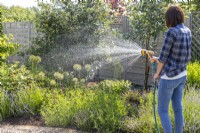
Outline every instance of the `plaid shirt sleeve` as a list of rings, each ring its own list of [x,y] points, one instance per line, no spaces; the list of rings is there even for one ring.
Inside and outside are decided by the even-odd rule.
[[[158,57],[159,62],[163,63],[164,65],[166,63],[170,52],[170,50],[174,41],[175,37],[173,31],[169,29],[166,34],[163,45],[161,51],[159,58]]]

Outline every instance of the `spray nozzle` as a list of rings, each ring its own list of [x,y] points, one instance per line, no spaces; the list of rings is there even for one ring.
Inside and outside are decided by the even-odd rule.
[[[143,56],[148,55],[148,58],[151,59],[152,59],[152,58],[154,54],[154,52],[149,50],[143,49],[141,51],[141,55]],[[156,61],[151,60],[151,64],[152,63]]]
[[[141,51],[141,55],[143,56],[148,55],[149,59],[150,58],[154,55],[154,52],[149,50],[143,49]]]

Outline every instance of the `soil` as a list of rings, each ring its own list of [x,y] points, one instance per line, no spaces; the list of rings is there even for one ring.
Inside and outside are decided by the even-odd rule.
[[[25,117],[11,118],[9,118],[0,123],[2,125],[21,125],[36,126],[45,126],[45,125],[43,121],[39,115],[35,115],[37,116]]]

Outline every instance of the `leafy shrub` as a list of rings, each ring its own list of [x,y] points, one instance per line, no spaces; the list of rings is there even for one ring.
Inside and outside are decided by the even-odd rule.
[[[39,110],[44,98],[44,91],[33,86],[34,87],[30,88],[21,89],[15,92],[9,92],[5,90],[2,89],[0,92],[0,117],[3,119],[13,116],[18,116],[29,115],[38,114],[39,112]]]
[[[4,89],[8,91],[8,92],[17,91],[22,88],[25,88],[30,87],[31,84],[34,84],[41,87],[49,87],[50,81],[49,77],[45,75],[45,73],[41,71],[38,73],[32,73],[32,71],[29,71],[24,65],[20,65],[19,62],[14,63],[16,64],[9,64],[3,63],[0,67],[0,79],[1,83],[0,86]]]
[[[3,63],[0,67],[0,75],[1,87],[9,92],[16,91],[22,88],[26,88],[28,86],[32,83],[34,83],[34,79],[33,76],[27,68],[23,65],[20,66],[19,63],[11,64],[7,64]]]
[[[0,66],[1,64],[1,63],[5,61],[8,57],[8,56],[14,52],[19,46],[18,44],[10,42],[10,41],[12,38],[11,34],[9,37],[5,35],[1,35],[0,38]]]
[[[105,91],[106,92],[110,93],[114,93],[114,92],[119,94],[122,93],[123,93],[130,89],[131,85],[132,84],[128,81],[123,81],[125,80],[120,81],[116,80],[116,81],[109,80],[105,80],[103,81],[98,84],[98,88]]]
[[[11,116],[12,114],[11,107],[11,103],[10,98],[7,92],[8,91],[2,90],[0,87],[0,121]]]
[[[47,99],[44,103],[41,109],[41,114],[46,124],[50,126],[61,126],[65,127],[71,125],[75,125],[83,130],[91,131],[91,130],[95,129],[99,131],[100,132],[116,132],[120,124],[120,122],[127,113],[126,107],[125,104],[125,100],[121,99],[120,95],[116,94],[117,93],[112,94],[108,94],[105,92],[100,90],[94,91],[96,90],[79,89],[75,89],[77,90],[70,90],[66,91],[66,94],[59,93],[58,91],[54,91],[50,94],[49,94]]]
[[[127,91],[123,96],[126,100],[127,104],[128,114],[129,117],[135,116],[138,116],[139,114],[140,99],[142,98],[142,97],[139,92],[138,90],[129,90],[131,91]]]
[[[78,89],[74,90],[71,90],[66,92],[66,95],[63,94],[58,92],[59,91],[54,91],[48,95],[48,99],[43,105],[41,109],[41,114],[45,122],[48,126],[60,126],[65,127],[74,124],[74,119],[79,110],[83,110],[83,109],[88,107],[88,100],[93,99],[89,96],[93,94],[90,92],[86,93],[82,90]]]
[[[43,94],[45,94],[43,89],[40,89],[33,85],[31,88],[20,89],[16,94],[16,97],[13,102],[15,102],[15,114],[13,115],[21,115],[19,116],[26,115],[31,115],[38,114],[41,107],[43,101],[45,97],[44,97],[45,95]]]
[[[149,94],[144,94],[143,97],[140,98],[140,102],[139,111],[138,109],[139,114],[135,116],[131,117],[127,117],[122,123],[122,130],[126,131],[127,132],[142,133],[150,133],[156,132],[155,124],[153,114],[153,104],[152,106],[153,98],[153,94],[151,93],[147,93]],[[161,130],[161,125],[159,120],[158,123]],[[158,119],[158,113],[157,115],[157,121]]]
[[[42,81],[44,77],[44,73],[40,73],[40,75],[33,75],[27,68],[23,65],[20,66],[18,62],[14,64],[9,64],[3,63],[0,67],[0,81],[1,105],[0,114],[3,119],[8,117],[15,116],[29,115],[38,113],[38,110],[43,100],[44,94],[43,90],[39,89],[38,84],[40,79]],[[38,78],[37,76],[40,76],[41,79]]]
[[[75,121],[75,125],[79,128],[84,131],[90,131],[94,130],[94,122],[92,120],[90,115],[91,115],[90,111],[89,109],[85,109],[83,110],[79,110],[76,115],[74,121]]]
[[[95,95],[94,100],[91,105],[91,116],[92,120],[94,123],[94,128],[98,130],[98,132],[104,132],[111,133],[111,132],[115,133],[119,128],[122,120],[127,114],[127,110],[125,104],[125,100],[121,99],[121,98],[118,94],[114,93],[113,94],[109,94],[103,91],[100,91]]]
[[[199,77],[200,73],[200,63],[198,62],[192,62],[194,63],[190,63],[187,67],[187,71],[188,75],[187,73],[188,81],[187,79],[188,82],[191,86],[196,85],[199,89],[200,87],[200,75]]]

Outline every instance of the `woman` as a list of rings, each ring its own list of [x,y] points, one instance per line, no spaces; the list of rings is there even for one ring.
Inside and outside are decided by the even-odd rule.
[[[184,14],[182,10],[179,6],[175,6],[173,5],[168,8],[165,14],[166,25],[169,29],[166,33],[165,39],[159,57],[155,57],[151,60],[155,60],[158,64],[157,71],[154,76],[154,81],[159,79],[158,88],[158,111],[163,128],[165,133],[172,133],[172,125],[168,113],[168,108],[171,99],[175,118],[175,133],[182,133],[183,131],[184,121],[182,109],[182,101],[183,91],[186,80],[186,66],[189,61],[191,57],[191,31],[183,24],[184,20]]]

